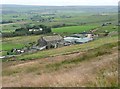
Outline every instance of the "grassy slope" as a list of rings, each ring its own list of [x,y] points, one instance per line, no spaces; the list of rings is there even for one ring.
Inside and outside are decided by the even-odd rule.
[[[109,32],[118,31],[118,26],[112,25],[107,25],[109,26],[99,27],[95,33],[99,33],[98,34],[102,32],[108,31]]]
[[[78,45],[72,45],[70,48],[69,46],[60,48],[47,50],[41,51],[35,53],[29,54],[25,54],[21,56],[16,57],[17,60],[26,60],[35,59],[47,57],[52,56],[65,54],[74,52],[78,51],[82,51],[95,48],[100,46],[104,44],[115,42],[117,41],[118,37],[105,37],[107,38],[102,38],[95,40],[95,41],[84,44]]]
[[[117,86],[117,76],[118,71],[117,64],[117,42],[113,42],[109,40],[110,42],[111,43],[107,44],[106,43],[91,50],[85,50],[84,48],[84,51],[82,55],[80,54],[73,57],[74,54],[68,54],[69,57],[66,59],[59,57],[44,58],[40,60],[26,62],[26,63],[19,64],[19,60],[17,64],[8,65],[6,68],[5,65],[10,63],[11,62],[6,63],[8,62],[3,63],[3,86],[42,86],[46,87],[55,86],[70,86],[75,87],[79,86],[104,87],[112,87]],[[34,80],[34,82],[32,81],[30,80]],[[54,75],[54,79],[53,77]]]

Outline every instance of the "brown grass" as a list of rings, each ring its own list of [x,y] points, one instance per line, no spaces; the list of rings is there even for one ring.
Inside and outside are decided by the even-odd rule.
[[[64,60],[69,60],[81,55],[82,54],[77,53],[77,54],[64,55],[64,58],[63,56],[59,56],[48,58],[43,59],[34,61],[31,61],[26,63],[6,66],[7,67],[3,68],[3,86],[16,87],[14,86],[21,87],[41,87],[39,86],[46,87],[63,87],[67,86],[72,87],[78,87],[76,86],[84,87],[88,86],[95,87],[93,86],[102,87],[106,87],[117,86],[118,79],[117,81],[118,75],[118,66],[117,62],[118,58],[118,52],[116,51],[117,47],[112,50],[112,54],[108,54],[96,57],[97,58],[92,58],[92,60],[87,60],[83,61],[76,65],[77,64],[70,64],[66,66],[64,66],[58,70],[50,71],[49,68],[46,67],[46,65],[54,63],[58,63]]]

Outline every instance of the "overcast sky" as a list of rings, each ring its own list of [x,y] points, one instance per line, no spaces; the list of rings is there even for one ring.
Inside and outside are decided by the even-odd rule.
[[[0,0],[0,3],[5,4],[13,4],[28,5],[54,5],[58,6],[73,5],[117,5],[119,0]]]

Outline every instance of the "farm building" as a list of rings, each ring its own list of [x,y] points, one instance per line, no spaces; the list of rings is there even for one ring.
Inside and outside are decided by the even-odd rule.
[[[42,31],[44,29],[40,28],[38,29],[29,29],[30,33],[32,31]]]
[[[53,36],[49,36],[41,37],[38,41],[38,46],[41,47],[47,46],[46,47],[47,49],[51,48],[55,48],[60,47],[64,45],[64,41],[62,37],[59,35],[55,35]]]
[[[64,40],[66,42],[68,42],[72,44],[81,43],[85,43],[90,41],[93,40],[93,34],[89,33],[82,33],[78,34],[74,34],[68,37],[65,37]]]
[[[93,38],[94,36],[94,34],[90,32],[83,32],[78,34],[82,35],[84,37]]]

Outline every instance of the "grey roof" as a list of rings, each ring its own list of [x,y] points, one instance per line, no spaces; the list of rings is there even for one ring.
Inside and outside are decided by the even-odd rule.
[[[75,34],[71,35],[71,37],[80,37],[84,35],[81,34]]]
[[[54,35],[56,36],[46,36],[42,38],[46,41],[56,41],[64,39],[59,35]]]
[[[78,33],[81,34],[93,34],[90,32],[80,32],[82,33]]]

